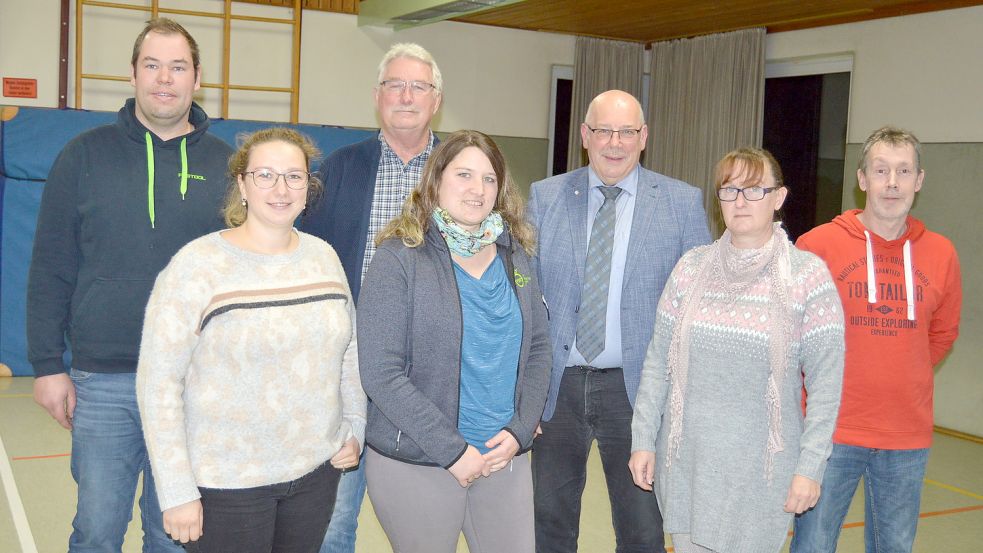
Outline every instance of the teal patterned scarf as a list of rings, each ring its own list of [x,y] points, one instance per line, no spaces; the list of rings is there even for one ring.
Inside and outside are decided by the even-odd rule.
[[[440,207],[436,207],[432,215],[439,231],[446,242],[451,252],[463,257],[470,257],[476,254],[482,247],[495,242],[504,229],[503,220],[499,212],[492,211],[481,224],[478,230],[473,232],[465,229],[455,222],[447,211]]]

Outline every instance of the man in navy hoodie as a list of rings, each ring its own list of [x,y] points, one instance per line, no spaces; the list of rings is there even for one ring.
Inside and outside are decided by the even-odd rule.
[[[52,166],[42,198],[28,283],[27,324],[29,357],[35,372],[34,399],[72,434],[71,472],[78,485],[78,501],[69,552],[120,551],[132,510],[139,475],[144,476],[140,504],[144,534],[144,551],[182,551],[170,540],[163,525],[140,423],[134,386],[144,309],[156,277],[175,252],[192,239],[223,227],[220,209],[226,189],[226,165],[232,148],[208,132],[208,116],[191,98],[200,85],[200,63],[197,43],[183,27],[170,19],[151,19],[135,41],[131,60],[134,95],[119,112],[117,123],[89,130],[68,143]],[[66,337],[71,349],[71,368],[65,366]]]
[[[440,106],[442,98],[442,75],[431,54],[415,43],[394,44],[380,62],[378,80],[373,94],[381,126],[379,133],[363,141],[338,149],[326,158],[318,172],[324,187],[324,196],[302,221],[301,229],[325,240],[334,247],[344,267],[352,295],[357,303],[362,279],[375,251],[375,237],[382,228],[400,212],[404,201],[419,182],[425,164],[437,142],[429,125]],[[320,553],[354,553],[357,518],[366,488],[363,467],[346,473],[341,480],[331,522]]]

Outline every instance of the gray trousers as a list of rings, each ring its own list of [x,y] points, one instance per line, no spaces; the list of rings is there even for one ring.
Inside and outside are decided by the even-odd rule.
[[[535,549],[533,496],[529,454],[517,455],[509,465],[486,478],[480,478],[466,488],[462,488],[451,474],[443,468],[408,464],[386,457],[367,447],[365,457],[368,494],[378,519],[386,534],[395,553],[452,553],[456,551],[459,535],[463,532],[471,553],[533,553]]]

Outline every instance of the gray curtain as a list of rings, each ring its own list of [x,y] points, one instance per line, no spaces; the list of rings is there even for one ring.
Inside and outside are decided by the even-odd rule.
[[[760,28],[652,44],[651,74],[652,78],[648,110],[649,138],[643,163],[645,167],[687,182],[703,189],[706,209],[714,236],[719,236],[723,230],[713,184],[713,172],[716,162],[733,148],[749,146],[760,147],[762,139],[765,65],[765,30]]]
[[[571,104],[568,161],[568,171],[585,165],[584,151],[580,135],[580,126],[584,119],[590,101],[599,94],[607,90],[618,89],[631,93],[637,98],[641,98],[644,69],[644,45],[640,43],[615,41],[583,37],[576,38],[572,97]]]

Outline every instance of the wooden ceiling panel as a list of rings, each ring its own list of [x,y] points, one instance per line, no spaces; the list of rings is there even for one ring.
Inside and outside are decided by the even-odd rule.
[[[983,4],[983,0],[660,0],[526,0],[521,2],[454,19],[458,21],[521,29],[562,33],[641,42],[645,43],[755,27],[766,27],[769,33],[964,7]],[[358,14],[358,0],[302,0],[303,8],[350,14]],[[243,2],[291,7],[295,0],[235,0]]]
[[[519,3],[456,19],[458,21],[522,29],[545,31],[644,42],[648,42],[756,27],[766,27],[772,32],[813,27],[983,4],[981,0],[735,0],[724,2],[717,0],[645,0],[623,1],[601,0],[527,0]]]

